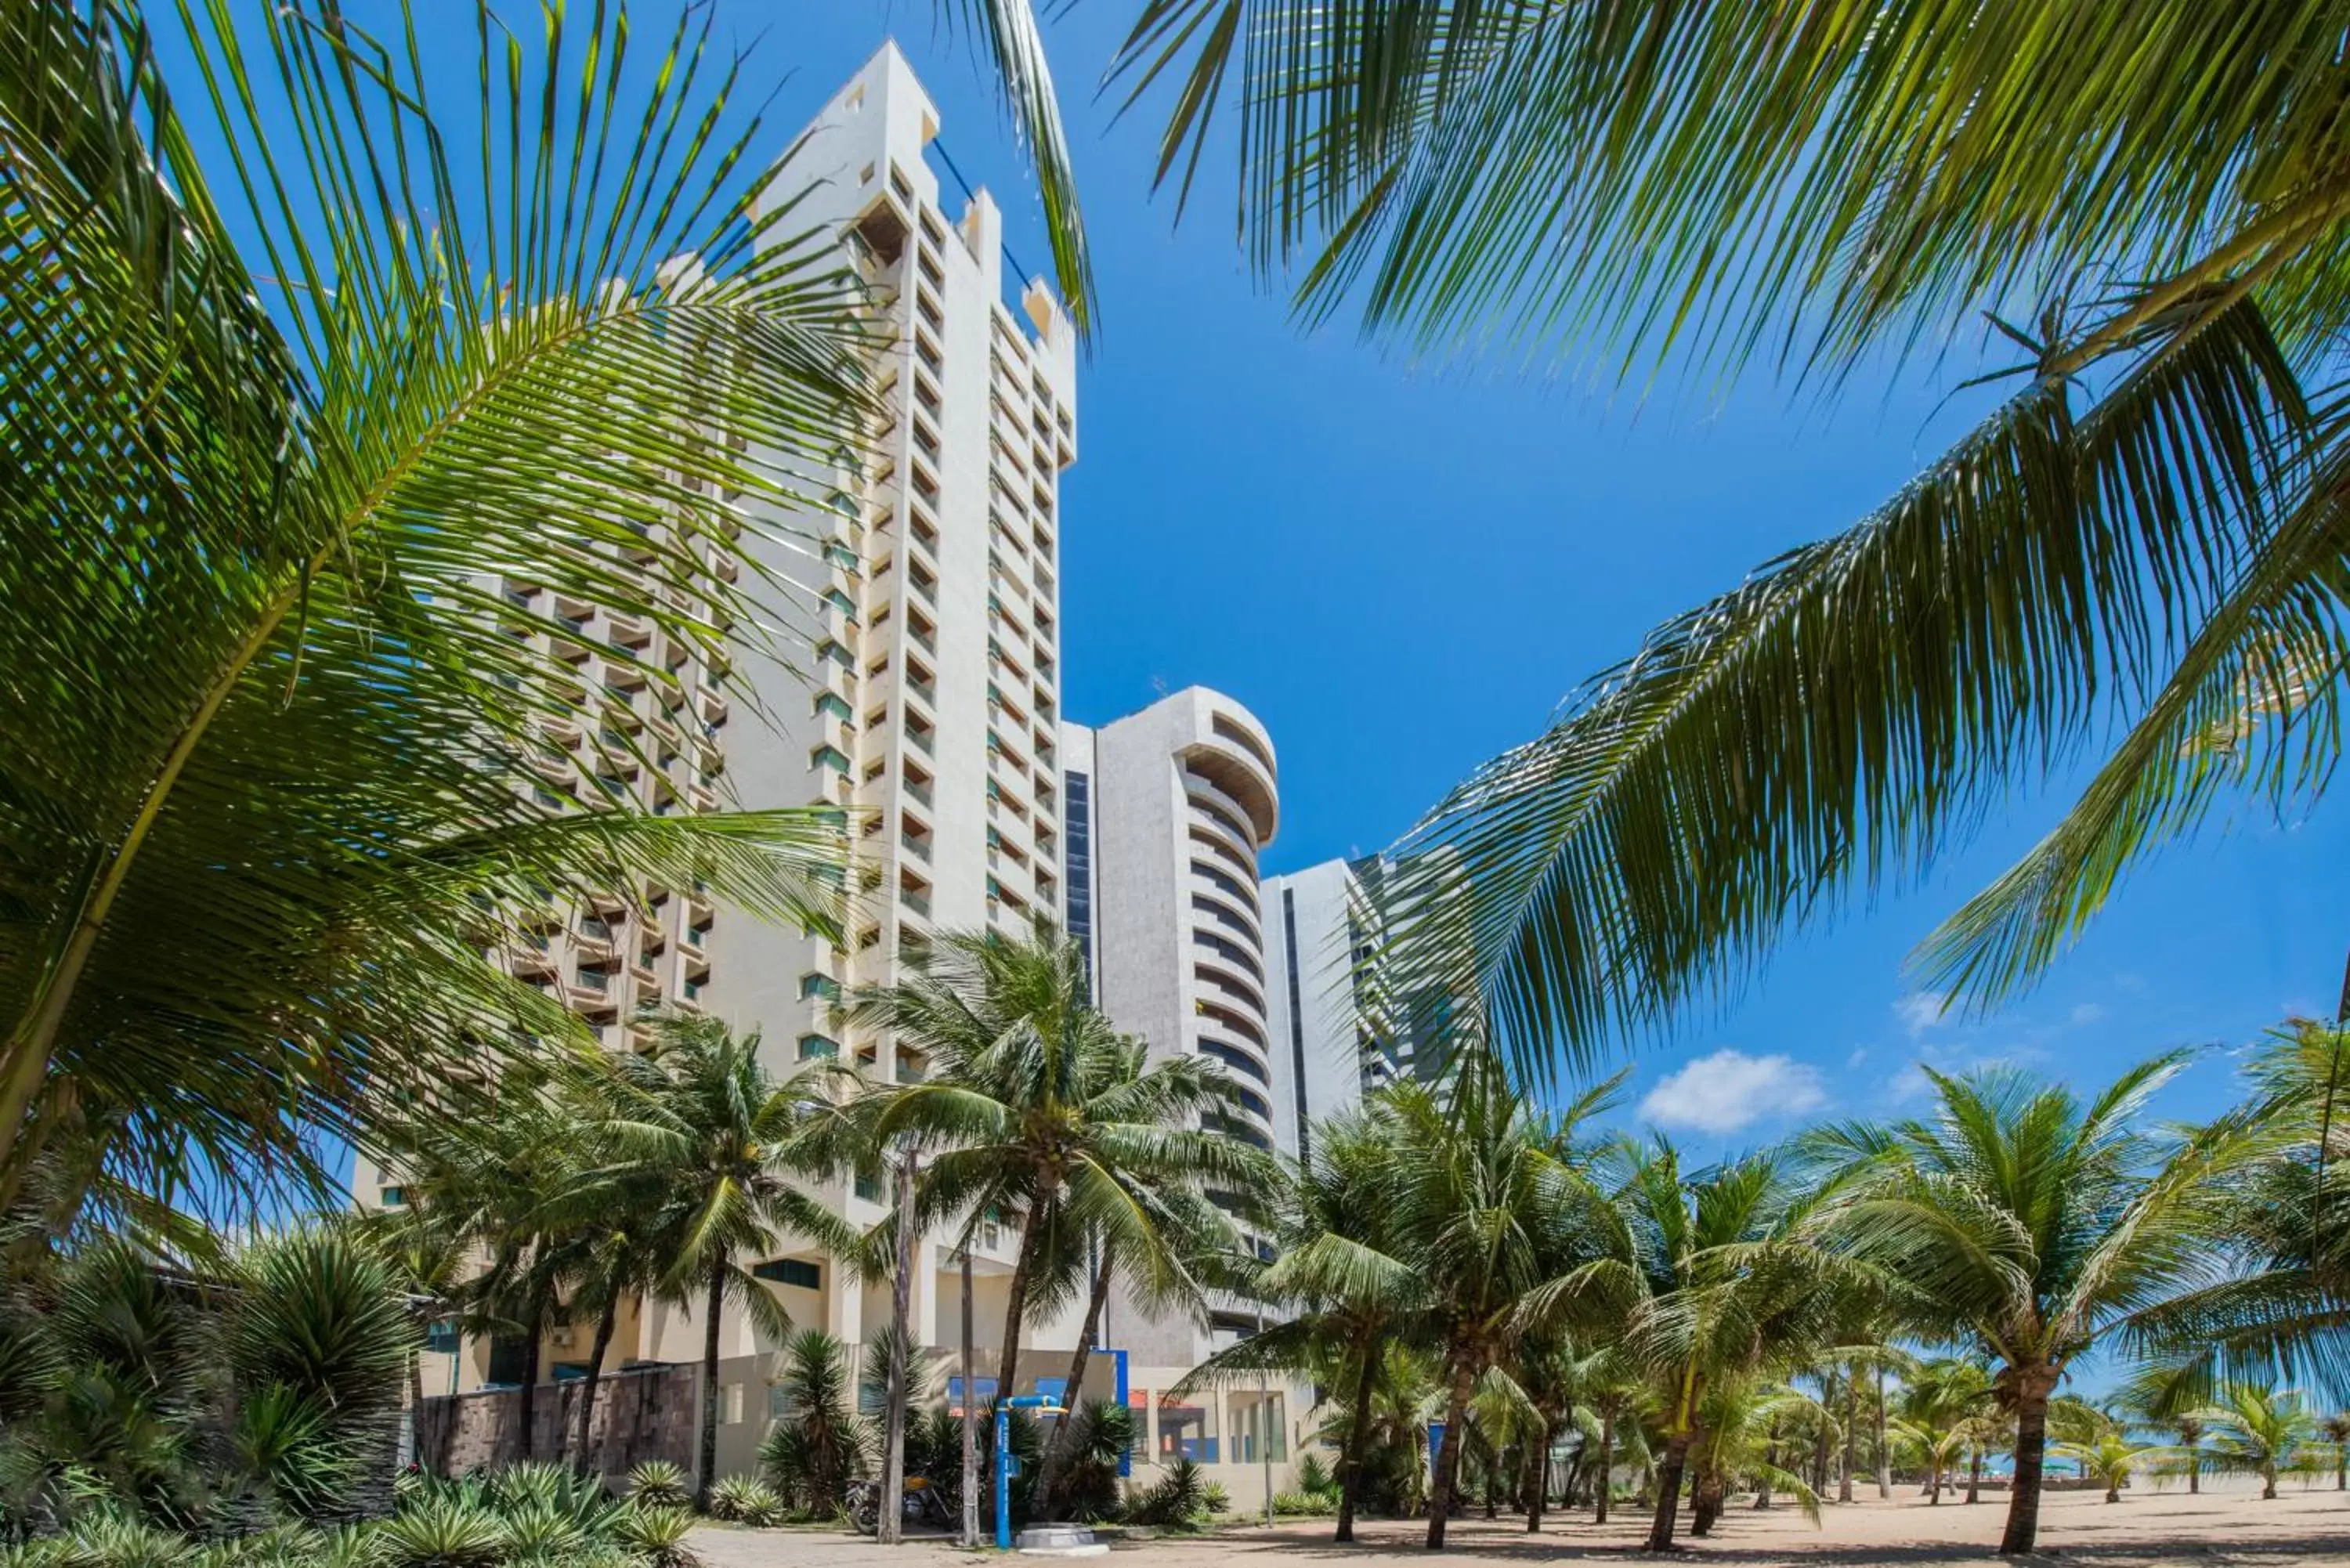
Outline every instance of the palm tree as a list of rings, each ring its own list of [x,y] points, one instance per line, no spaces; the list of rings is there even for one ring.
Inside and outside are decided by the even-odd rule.
[[[1672,1543],[1680,1491],[1702,1424],[1708,1389],[1717,1383],[1743,1384],[1802,1366],[1831,1341],[1839,1281],[1833,1262],[1796,1232],[1802,1210],[1783,1167],[1771,1156],[1755,1156],[1685,1178],[1677,1150],[1660,1138],[1649,1146],[1616,1148],[1607,1256],[1579,1267],[1535,1296],[1536,1314],[1589,1300],[1620,1324],[1622,1354],[1647,1376],[1658,1404],[1665,1442],[1648,1549],[1668,1551]]]
[[[0,134],[25,151],[0,169],[12,253],[28,258],[0,356],[16,475],[0,512],[0,658],[46,674],[0,697],[0,853],[11,938],[0,947],[0,1197],[16,1188],[57,1126],[105,1121],[117,1164],[169,1190],[205,1171],[277,1172],[323,1196],[337,1185],[316,1154],[339,1139],[373,1147],[372,1116],[412,1094],[455,1099],[465,1065],[494,1071],[518,1037],[587,1037],[556,1001],[506,979],[495,960],[552,899],[699,881],[744,909],[825,927],[844,836],[817,810],[662,815],[608,792],[541,725],[577,718],[570,669],[554,650],[553,595],[633,621],[702,663],[762,645],[768,588],[743,543],[801,504],[790,472],[823,462],[860,420],[867,336],[858,298],[825,244],[752,211],[757,117],[734,114],[734,73],[702,70],[691,27],[639,58],[617,16],[556,26],[535,57],[482,28],[479,118],[515,134],[475,138],[472,113],[436,122],[412,48],[384,47],[327,0],[232,10],[34,0],[0,16]],[[575,178],[603,161],[588,128],[644,114],[740,126],[626,161],[629,182]],[[659,690],[681,679],[670,666],[591,630],[583,639]],[[403,7],[388,19],[412,40],[441,20],[433,7]],[[581,49],[607,65],[571,123]]]
[[[1427,1283],[1420,1272],[1397,1254],[1384,1186],[1396,1170],[1392,1119],[1378,1114],[1375,1106],[1315,1124],[1305,1158],[1287,1177],[1273,1207],[1275,1259],[1251,1282],[1250,1293],[1281,1310],[1281,1320],[1211,1356],[1169,1392],[1179,1398],[1197,1386],[1247,1382],[1267,1373],[1300,1374],[1344,1393],[1347,1417],[1335,1432],[1340,1496],[1334,1542],[1353,1542],[1378,1407],[1378,1383],[1393,1366],[1387,1351],[1407,1324],[1418,1326],[1428,1298]]]
[[[2246,1147],[2228,1122],[2169,1145],[2137,1128],[2139,1107],[2183,1063],[2175,1053],[2134,1067],[2090,1102],[2014,1069],[1991,1069],[1965,1078],[1929,1073],[1938,1098],[1933,1115],[1888,1126],[1824,1128],[1807,1145],[1832,1170],[1816,1232],[1895,1284],[1914,1329],[1939,1341],[1978,1340],[1998,1366],[1992,1386],[2001,1409],[2014,1417],[2014,1480],[2002,1551],[2031,1551],[2036,1530],[2049,1402],[2074,1359],[2128,1325],[2132,1315],[2194,1278],[2220,1210],[2216,1180]]]
[[[2210,1453],[2213,1468],[2225,1472],[2259,1475],[2262,1482],[2262,1500],[2274,1501],[2279,1474],[2313,1469],[2330,1456],[2323,1446],[2320,1423],[2298,1393],[2253,1383],[2238,1383],[2223,1388],[2220,1402],[2201,1412],[2211,1435]]]
[[[2064,1442],[2052,1445],[2051,1451],[2080,1463],[2085,1475],[2106,1483],[2105,1501],[2109,1504],[2120,1502],[2120,1489],[2127,1484],[2132,1475],[2162,1451],[2158,1446],[2134,1443],[2118,1429],[2108,1429],[2086,1443]]]
[[[872,1136],[934,1147],[916,1210],[922,1221],[959,1216],[967,1232],[990,1210],[1021,1216],[1021,1240],[1009,1285],[997,1387],[1007,1397],[1016,1388],[1021,1332],[1037,1293],[1086,1281],[1087,1306],[1067,1385],[1078,1386],[1115,1273],[1144,1302],[1191,1303],[1201,1297],[1197,1274],[1204,1252],[1238,1250],[1238,1234],[1201,1196],[1211,1191],[1243,1206],[1275,1182],[1270,1156],[1200,1124],[1219,1115],[1232,1095],[1221,1065],[1199,1055],[1150,1062],[1145,1045],[1119,1035],[1089,1001],[1079,947],[1040,920],[1031,940],[1010,940],[992,932],[951,932],[937,939],[903,982],[857,999],[854,1015],[930,1054],[930,1076],[892,1091],[872,1123]],[[1066,1460],[1064,1422],[1044,1462],[1052,1474]]]
[[[1964,1002],[1990,1003],[2025,985],[2095,912],[2126,872],[2241,786],[2287,793],[2330,777],[2341,685],[2344,426],[2302,390],[2338,381],[2348,296],[2331,259],[2350,213],[2350,176],[2314,150],[2333,144],[2335,107],[2324,90],[2340,16],[2323,3],[2242,12],[2184,0],[2095,11],[1890,1],[1798,14],[1444,4],[1365,15],[1338,0],[1146,0],[1118,67],[1136,88],[1172,89],[1159,172],[1188,182],[1221,108],[1238,114],[1242,225],[1259,267],[1305,262],[1299,306],[1309,320],[1364,301],[1369,322],[1428,348],[1475,341],[1530,349],[1561,333],[1625,377],[1660,363],[1778,366],[1831,383],[1991,312],[2010,394],[1934,465],[1856,524],[1776,557],[1742,585],[1659,627],[1629,659],[1589,682],[1545,734],[1492,761],[1441,804],[1408,843],[1421,873],[1473,888],[1477,957],[1501,1038],[1531,1065],[1575,1059],[1745,975],[1777,933],[1835,909],[1840,890],[1899,884],[2009,792],[2120,732],[2083,795],[2049,836],[1926,944],[1924,979]]]
[[[782,1397],[783,1413],[763,1440],[760,1455],[763,1474],[793,1508],[815,1517],[827,1517],[843,1508],[849,1482],[868,1470],[872,1442],[868,1423],[852,1406],[847,1347],[822,1329],[809,1328],[792,1333],[784,1348],[782,1376],[776,1386]]]
[[[1466,1410],[1478,1383],[1533,1329],[1567,1321],[1555,1284],[1594,1255],[1599,1243],[1599,1197],[1583,1170],[1572,1140],[1578,1123],[1613,1100],[1621,1075],[1587,1090],[1555,1116],[1541,1115],[1507,1083],[1497,1061],[1480,1053],[1464,1053],[1442,1088],[1410,1082],[1382,1091],[1373,1111],[1395,1123],[1385,1152],[1392,1166],[1375,1189],[1387,1205],[1389,1251],[1415,1266],[1426,1282],[1424,1340],[1440,1355],[1444,1433],[1430,1486],[1427,1546],[1440,1550],[1461,1472]]]
[[[1946,1358],[1925,1363],[1913,1370],[1905,1380],[1900,1405],[1902,1415],[1894,1424],[1897,1434],[1908,1439],[1926,1456],[1929,1472],[1928,1488],[1930,1502],[1939,1504],[1944,1473],[1953,1456],[1976,1445],[1981,1418],[1992,1404],[1991,1378],[1978,1364],[1963,1359]]]
[[[704,1325],[696,1501],[704,1510],[715,1476],[721,1324],[729,1302],[742,1310],[755,1328],[779,1341],[795,1330],[779,1302],[746,1264],[775,1253],[793,1236],[827,1250],[839,1262],[861,1257],[861,1240],[838,1215],[798,1184],[831,1177],[855,1158],[859,1131],[849,1106],[855,1074],[829,1061],[815,1061],[782,1080],[766,1071],[757,1033],[736,1034],[715,1018],[671,1017],[660,1021],[650,1050],[615,1060],[624,1090],[623,1115],[608,1128],[618,1157],[612,1172],[652,1189],[645,1229],[650,1249],[669,1261],[657,1283],[658,1294],[696,1313]]]

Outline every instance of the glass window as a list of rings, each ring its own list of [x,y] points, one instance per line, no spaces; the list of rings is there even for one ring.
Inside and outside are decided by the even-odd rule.
[[[821,1269],[819,1264],[801,1259],[783,1258],[755,1264],[751,1272],[756,1278],[810,1290],[821,1290]]]
[[[1158,1446],[1155,1457],[1159,1465],[1171,1464],[1176,1458],[1189,1458],[1199,1463],[1215,1463],[1218,1459],[1212,1405],[1192,1405],[1162,1396],[1158,1409]]]

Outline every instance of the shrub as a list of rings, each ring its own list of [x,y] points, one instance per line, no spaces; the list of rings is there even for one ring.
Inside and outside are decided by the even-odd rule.
[[[711,1490],[710,1512],[716,1519],[762,1527],[781,1523],[786,1506],[783,1499],[773,1488],[752,1477],[739,1476],[722,1479]]]
[[[1304,1490],[1278,1492],[1273,1500],[1273,1512],[1278,1516],[1311,1516],[1331,1513],[1335,1509],[1335,1501],[1326,1495]]]
[[[508,1535],[503,1521],[489,1506],[458,1488],[424,1495],[375,1529],[380,1558],[385,1568],[495,1568],[507,1551]]]
[[[1176,1529],[1197,1528],[1210,1512],[1209,1492],[1213,1484],[1205,1480],[1194,1460],[1181,1456],[1159,1479],[1133,1498],[1126,1512],[1129,1521]]]
[[[679,1506],[632,1504],[620,1517],[616,1529],[617,1540],[632,1552],[646,1568],[699,1568],[700,1559],[685,1542],[695,1521],[690,1511]]]
[[[1201,1487],[1201,1503],[1205,1512],[1211,1515],[1221,1515],[1229,1511],[1231,1505],[1230,1494],[1226,1487],[1221,1481],[1208,1480]]]
[[[1309,1451],[1300,1459],[1297,1475],[1297,1488],[1300,1492],[1315,1497],[1326,1497],[1335,1502],[1341,1490],[1337,1479],[1317,1453]]]
[[[655,1459],[639,1464],[629,1475],[629,1500],[649,1508],[681,1508],[691,1501],[691,1490],[686,1473],[681,1466],[669,1461]]]

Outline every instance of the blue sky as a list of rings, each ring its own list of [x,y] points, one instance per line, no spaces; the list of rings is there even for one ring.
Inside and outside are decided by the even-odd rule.
[[[1048,26],[1101,277],[1104,332],[1081,382],[1082,461],[1065,479],[1065,704],[1074,718],[1102,722],[1193,681],[1233,693],[1267,722],[1281,753],[1284,818],[1269,871],[1380,847],[1481,759],[1534,732],[1575,682],[1628,652],[1643,631],[1786,547],[1848,524],[1930,460],[1984,405],[1980,394],[1949,395],[1975,364],[1972,335],[1952,345],[1948,362],[1857,379],[1831,407],[1758,374],[1726,389],[1669,382],[1648,395],[1509,363],[1416,364],[1394,346],[1363,342],[1349,321],[1307,336],[1249,275],[1232,239],[1229,174],[1211,170],[1183,221],[1149,189],[1157,119],[1147,109],[1113,126],[1114,99],[1092,94],[1132,5],[1095,0]],[[1733,1005],[1638,1050],[1632,1096],[1701,1152],[1766,1139],[1813,1116],[1891,1112],[1918,1103],[1918,1061],[1952,1067],[2011,1059],[2088,1085],[2170,1045],[2239,1046],[2287,1012],[2330,1010],[2350,932],[2338,895],[2350,808],[2281,824],[2254,806],[2141,876],[2042,989],[1990,1021],[1947,1023],[1904,981],[1903,957],[1942,915],[2024,847],[2053,816],[2052,802],[2022,800],[1970,850],[1950,856],[1922,889],[1861,906],[1784,948]],[[889,22],[941,106],[944,140],[964,173],[997,191],[1015,253],[1037,265],[1035,212],[1007,137],[967,52],[934,33],[926,6],[787,3],[774,10],[808,107],[871,49]],[[2230,1060],[2215,1050],[2159,1102],[2169,1115],[2205,1113],[2229,1094]]]
[[[1631,650],[1642,632],[1787,547],[1846,525],[1910,476],[1985,406],[1981,393],[1950,394],[1977,362],[1971,333],[1934,363],[1858,376],[1831,407],[1758,373],[1727,387],[1666,380],[1648,395],[1544,368],[1472,360],[1425,366],[1341,323],[1308,336],[1247,272],[1233,239],[1229,171],[1209,166],[1186,220],[1149,192],[1159,104],[1113,124],[1117,97],[1094,90],[1137,0],[1089,0],[1047,26],[1101,281],[1103,331],[1079,389],[1082,459],[1065,479],[1064,706],[1074,719],[1102,722],[1194,681],[1230,691],[1266,721],[1281,753],[1284,826],[1265,861],[1274,872],[1383,846],[1475,763],[1536,732],[1571,688]],[[2161,1102],[2180,1116],[2208,1112],[2230,1094],[2226,1053],[2289,1012],[2331,1011],[2350,933],[2336,890],[2350,839],[2350,803],[2281,824],[2254,805],[2142,874],[2038,992],[1991,1020],[1943,1023],[1904,981],[1903,957],[1937,920],[2026,846],[2054,815],[2051,799],[2020,799],[1974,846],[1947,857],[1922,888],[1861,905],[1788,944],[1731,1007],[1687,1020],[1667,1042],[1627,1044],[1637,1069],[1627,1120],[1644,1106],[1701,1155],[1770,1139],[1811,1116],[1891,1112],[1917,1103],[1918,1060],[1952,1067],[2011,1059],[2091,1085],[2147,1053],[2178,1044],[2216,1047]],[[714,0],[721,35],[758,36],[754,84],[784,78],[769,113],[775,149],[891,31],[941,104],[945,145],[964,175],[991,186],[1007,213],[1007,243],[1033,268],[1045,259],[1031,187],[966,40],[941,36],[921,0]],[[444,103],[473,93],[471,36],[447,62]],[[666,35],[674,4],[633,6],[639,48]]]

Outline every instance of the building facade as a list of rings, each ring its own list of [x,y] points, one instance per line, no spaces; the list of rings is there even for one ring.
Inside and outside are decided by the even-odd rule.
[[[1294,1153],[1295,1109],[1270,1012],[1255,858],[1276,827],[1274,755],[1263,726],[1230,699],[1193,691],[1096,733],[1061,722],[1060,472],[1076,460],[1076,338],[1069,318],[1041,281],[1009,291],[1000,213],[984,190],[945,193],[937,109],[895,46],[885,46],[827,103],[770,175],[766,199],[793,205],[778,233],[831,232],[872,293],[879,411],[860,447],[801,480],[810,504],[745,517],[756,566],[790,587],[809,622],[793,670],[749,658],[705,670],[582,604],[553,603],[525,581],[504,585],[515,604],[575,635],[582,719],[550,734],[549,784],[584,774],[656,809],[835,805],[854,814],[850,912],[840,941],[756,920],[687,887],[548,915],[513,967],[572,1005],[611,1049],[641,1048],[653,1012],[702,1013],[761,1035],[772,1071],[838,1057],[880,1083],[920,1081],[930,1066],[917,1049],[847,1023],[839,1003],[858,988],[892,983],[931,933],[988,928],[1024,936],[1038,913],[1057,918],[1090,946],[1098,993],[1123,1025],[1172,1049],[1217,1054],[1247,1087],[1226,1131]],[[1126,1401],[1141,1419],[1140,1463],[1185,1455],[1213,1465],[1239,1506],[1289,1482],[1305,1405],[1278,1390],[1169,1400],[1162,1392],[1239,1327],[1164,1333],[1112,1311],[1083,1393]],[[860,1347],[890,1314],[888,1282],[853,1282],[813,1243],[747,1262],[793,1320]],[[775,1341],[733,1307],[721,1321],[721,1471],[747,1470],[775,1412]],[[692,1310],[646,1302],[624,1311],[604,1368],[700,1360],[705,1330]],[[1018,1233],[983,1225],[972,1261],[979,1394],[991,1393]],[[488,1336],[435,1341],[423,1373],[428,1392],[468,1392],[527,1376],[528,1345]],[[961,1262],[943,1235],[918,1241],[910,1308],[922,1342],[942,1350],[961,1342]],[[1027,1318],[1020,1392],[1058,1388],[1083,1303]],[[557,1325],[536,1348],[543,1376],[584,1374],[593,1324]],[[595,649],[602,642],[669,661],[682,691],[656,696]],[[844,1181],[823,1196],[860,1228],[880,1219],[885,1192]],[[353,1183],[361,1204],[397,1203],[398,1182],[361,1163]],[[1103,865],[1143,867],[1145,840],[1156,845],[1150,876],[1105,885]],[[612,725],[641,744],[600,747]]]

